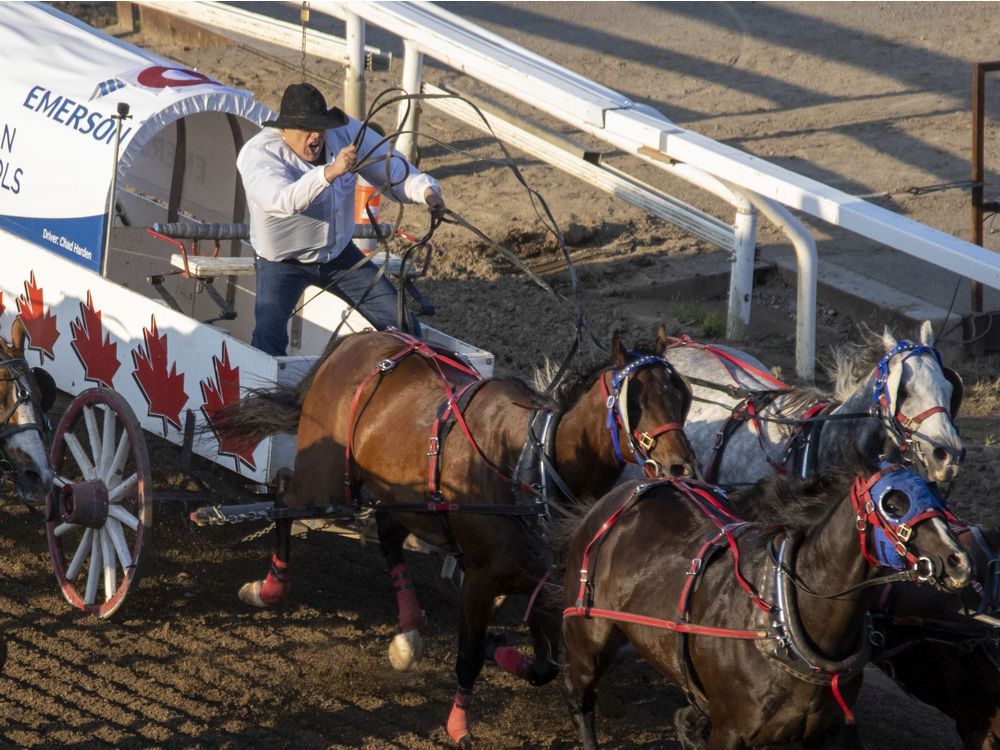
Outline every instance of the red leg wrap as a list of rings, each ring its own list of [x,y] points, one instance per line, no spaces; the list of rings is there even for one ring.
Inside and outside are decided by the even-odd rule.
[[[422,618],[422,612],[412,583],[409,578],[406,565],[402,563],[392,569],[390,573],[395,590],[399,615],[399,630],[404,633],[418,629]]]
[[[260,595],[262,601],[266,604],[271,605],[285,598],[289,592],[290,586],[288,579],[288,565],[273,555],[270,569],[262,585]]]
[[[496,665],[505,671],[518,677],[522,678],[526,677],[531,662],[530,658],[522,654],[514,647],[505,646],[499,647],[495,650],[494,659]]]
[[[471,691],[467,692],[459,688],[456,692],[452,709],[446,727],[448,733],[455,742],[460,742],[462,738],[471,734],[469,727],[467,712],[468,705],[471,701]]]

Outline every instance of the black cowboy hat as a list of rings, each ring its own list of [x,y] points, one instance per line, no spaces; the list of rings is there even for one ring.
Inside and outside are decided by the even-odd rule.
[[[307,83],[289,85],[283,94],[278,119],[262,122],[263,126],[270,127],[312,130],[324,130],[346,125],[348,121],[346,114],[338,108],[328,109],[322,93],[315,87]]]

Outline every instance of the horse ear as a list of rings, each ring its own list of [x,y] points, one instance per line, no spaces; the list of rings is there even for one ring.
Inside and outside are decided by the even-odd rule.
[[[660,324],[657,331],[656,344],[656,351],[661,354],[666,351],[669,345],[669,337],[664,325]]]
[[[897,340],[892,334],[887,326],[885,326],[882,338],[883,346],[885,351],[891,351],[897,344]]]
[[[617,367],[624,366],[628,358],[627,353],[621,341],[620,335],[618,331],[615,331],[612,338],[612,363]]]
[[[935,339],[932,322],[926,319],[921,325],[919,334],[920,342],[923,345],[929,347],[934,347]]]
[[[27,332],[21,317],[17,316],[12,324],[11,333],[13,347],[16,351],[16,356],[23,356],[24,346]]]

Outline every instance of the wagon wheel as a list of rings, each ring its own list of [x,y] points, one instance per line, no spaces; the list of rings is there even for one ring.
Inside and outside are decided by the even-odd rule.
[[[146,444],[137,419],[127,401],[116,392],[105,388],[93,388],[78,395],[70,404],[60,421],[54,435],[50,456],[56,476],[55,487],[49,499],[47,537],[56,575],[65,598],[73,606],[102,618],[109,617],[121,606],[129,590],[137,584],[141,552],[148,543],[153,519],[151,471]]]

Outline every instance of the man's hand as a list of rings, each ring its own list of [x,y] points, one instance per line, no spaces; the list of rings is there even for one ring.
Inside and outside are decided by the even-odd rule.
[[[447,208],[443,198],[437,192],[429,187],[425,193],[425,202],[433,219],[438,220],[444,218]]]
[[[325,168],[324,175],[328,182],[332,182],[338,177],[351,171],[356,163],[357,155],[355,146],[352,144],[345,147],[339,151],[334,161]]]

